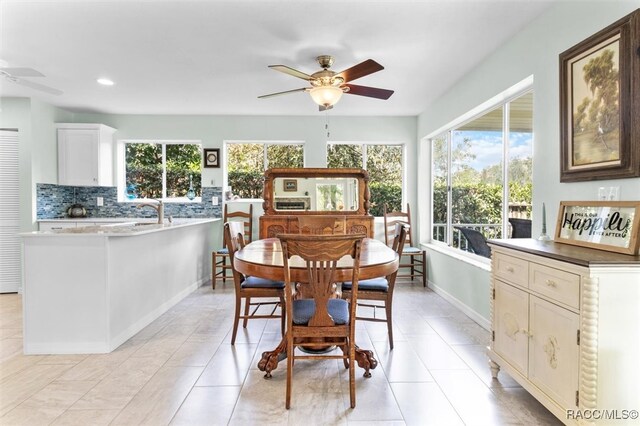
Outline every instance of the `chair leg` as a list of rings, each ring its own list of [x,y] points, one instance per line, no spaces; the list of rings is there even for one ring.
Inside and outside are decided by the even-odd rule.
[[[392,321],[392,302],[390,301],[385,301],[385,309],[386,319],[388,330],[388,334],[389,340],[390,350],[393,350],[394,346],[393,338]]]
[[[426,251],[422,251],[422,273],[423,283],[423,287],[427,288],[427,266]]]
[[[222,266],[221,264],[222,271],[221,269],[222,275],[222,279],[224,285],[226,282],[226,269],[227,271],[226,264],[226,260],[227,256],[222,256]]]
[[[293,370],[294,352],[293,337],[288,335],[287,340],[287,367],[286,390],[286,394],[285,405],[286,409],[290,408],[291,397],[292,385],[292,376]]]
[[[216,265],[217,259],[216,252],[212,252],[212,278],[212,290],[215,290],[216,284]]]
[[[248,319],[250,308],[250,304],[251,298],[249,297],[248,296],[245,300],[244,318],[243,321],[243,328],[246,328],[248,323]]]
[[[231,344],[234,345],[235,343],[236,336],[240,317],[241,299],[243,299],[238,295],[236,293],[236,304],[235,309],[234,322],[232,334]]]
[[[410,260],[411,266],[411,279],[412,281],[415,277],[415,256],[411,255],[410,256],[411,262]]]
[[[349,370],[349,377],[350,399],[350,407],[354,409],[356,405],[355,386],[355,345],[353,341],[349,340],[349,360],[351,367]]]
[[[286,320],[286,316],[285,301],[284,297],[280,297],[281,317],[281,335],[284,336],[285,334]]]

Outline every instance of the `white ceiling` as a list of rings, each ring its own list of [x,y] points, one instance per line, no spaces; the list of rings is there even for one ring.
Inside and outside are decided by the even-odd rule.
[[[0,57],[6,66],[35,68],[46,76],[25,79],[61,90],[64,94],[55,96],[0,79],[0,95],[32,97],[74,111],[132,114],[314,115],[320,113],[307,93],[302,92],[266,99],[256,99],[259,95],[305,87],[305,81],[268,69],[267,64],[283,64],[311,74],[319,69],[314,57],[327,53],[335,57],[334,71],[340,71],[370,58],[384,65],[384,70],[357,80],[355,84],[396,90],[388,101],[346,94],[332,111],[332,115],[417,115],[466,73],[548,7],[552,0],[458,1],[454,0],[372,1],[303,0],[259,1],[115,1],[21,1],[3,0],[1,4]],[[112,87],[99,86],[95,80],[105,76],[115,81]]]

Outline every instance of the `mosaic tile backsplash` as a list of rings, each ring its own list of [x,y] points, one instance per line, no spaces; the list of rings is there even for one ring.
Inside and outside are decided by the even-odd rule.
[[[68,186],[53,184],[38,184],[36,186],[37,198],[37,219],[58,219],[67,217],[66,210],[74,203],[82,204],[87,211],[87,217],[106,218],[156,218],[156,211],[150,208],[137,208],[137,202],[117,202],[117,187],[102,187]],[[222,187],[202,187],[202,202],[174,203],[165,203],[164,209],[165,217],[172,216],[176,218],[221,218],[221,202],[215,206],[211,204],[212,197],[217,196],[218,200],[222,201]],[[99,208],[96,204],[97,197],[103,197],[105,204]]]

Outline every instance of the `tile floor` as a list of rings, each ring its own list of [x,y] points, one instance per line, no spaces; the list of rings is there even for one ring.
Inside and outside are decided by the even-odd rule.
[[[357,407],[349,409],[348,375],[340,360],[295,361],[292,409],[284,409],[286,364],[282,362],[269,381],[256,366],[262,352],[274,348],[280,339],[279,320],[253,320],[247,329],[239,332],[235,347],[230,345],[233,305],[233,286],[218,284],[216,291],[203,286],[109,355],[22,356],[22,318],[20,295],[0,295],[0,425],[243,425],[371,425],[553,425],[561,423],[503,372],[497,380],[492,380],[484,353],[489,333],[436,294],[418,284],[404,281],[396,285],[394,325],[395,349],[389,352],[385,323],[359,322],[356,339],[361,347],[373,349],[380,364],[370,379],[363,379],[360,368],[356,373]]]

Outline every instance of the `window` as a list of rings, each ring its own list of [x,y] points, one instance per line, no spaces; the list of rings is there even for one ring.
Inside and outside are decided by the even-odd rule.
[[[510,236],[508,217],[531,219],[533,133],[532,128],[533,92],[517,93],[513,97],[477,114],[470,120],[449,128],[430,139],[432,154],[432,239],[463,250],[472,251],[467,239],[460,232],[459,227],[469,228],[481,232],[485,238],[501,238]]]
[[[264,184],[264,170],[271,168],[304,168],[304,145],[300,143],[237,143],[233,142],[226,145],[227,171],[227,184],[231,189],[233,194],[245,199],[252,198],[261,198]]]
[[[373,216],[383,216],[383,209],[386,204],[388,211],[402,211],[402,205],[403,166],[404,162],[403,157],[404,145],[335,143],[327,145],[327,166],[331,168],[363,168],[368,171],[370,178],[369,182],[371,207],[370,212]]]
[[[139,198],[155,198],[167,200],[174,199],[193,199],[201,196],[201,175],[202,149],[200,143],[167,141],[139,142],[124,142],[125,187],[123,191],[127,199],[132,200]]]

